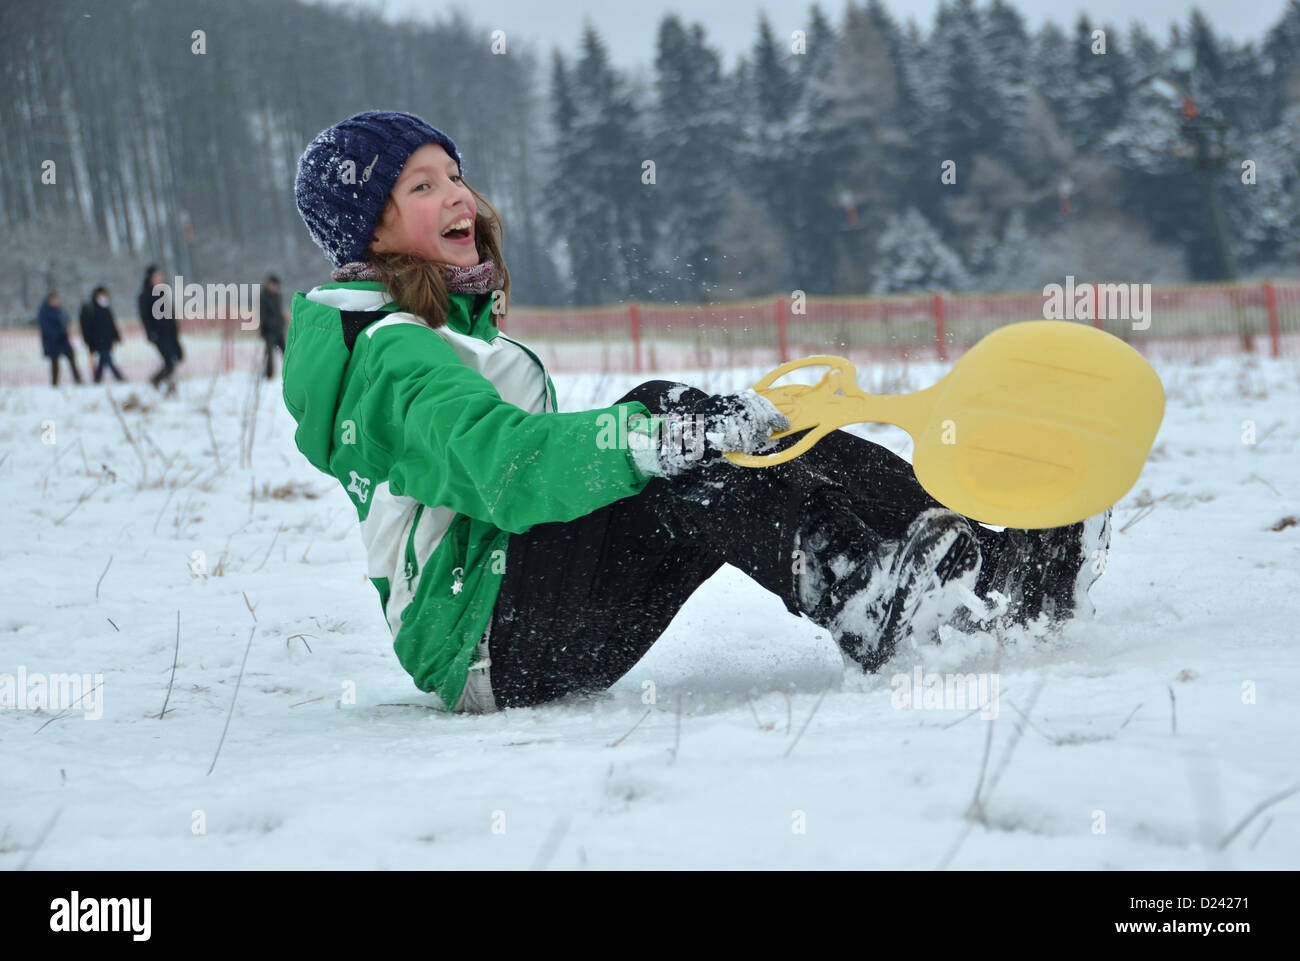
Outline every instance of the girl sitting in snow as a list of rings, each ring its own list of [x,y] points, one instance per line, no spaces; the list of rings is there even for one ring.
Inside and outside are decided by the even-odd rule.
[[[760,454],[777,448],[768,435],[789,426],[784,415],[754,391],[718,396],[662,380],[643,383],[605,409],[558,413],[553,385],[538,355],[497,328],[510,288],[497,211],[464,180],[460,154],[450,137],[410,114],[366,111],[322,131],[300,157],[295,186],[297,206],[312,237],[335,265],[332,282],[295,295],[283,367],[283,398],[298,424],[294,440],[311,463],[340,481],[358,512],[368,565],[401,663],[421,690],[436,692],[448,710],[478,712],[534,704],[609,687],[637,663],[696,589],[727,562],[830,631],[846,658],[875,671],[914,630],[932,637],[942,621],[975,630],[989,627],[977,602],[996,590],[1009,600],[1009,622],[1051,627],[1089,607],[1086,591],[1095,579],[1094,552],[1109,546],[1109,512],[1067,528],[996,532],[944,508],[922,489],[908,463],[880,446],[838,430],[792,462],[764,468],[739,468],[721,456],[726,449]]]

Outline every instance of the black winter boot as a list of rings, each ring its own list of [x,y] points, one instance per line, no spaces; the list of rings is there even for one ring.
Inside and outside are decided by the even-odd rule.
[[[825,626],[837,609],[837,596],[842,593],[845,580],[862,566],[872,564],[880,553],[892,549],[892,544],[860,519],[847,492],[837,488],[822,488],[816,492],[806,509],[795,543],[801,562],[796,568],[796,592],[803,610],[817,623]]]
[[[868,672],[874,672],[893,655],[899,641],[908,637],[915,619],[924,612],[924,621],[938,623],[952,616],[975,586],[981,561],[977,538],[963,517],[945,509],[928,509],[914,519],[901,541],[886,541],[865,525],[845,502],[825,495],[825,506],[799,535],[805,570],[799,580],[799,594],[810,619],[829,630],[844,653]]]
[[[1111,533],[1111,508],[1074,525],[1033,530],[1008,528],[1002,534],[1001,549],[987,559],[974,591],[982,599],[988,599],[992,591],[999,591],[1007,600],[1005,615],[1007,623],[1030,628],[1046,636],[1057,633],[1064,623],[1074,617],[1091,617],[1095,609],[1087,593],[1104,570]],[[967,631],[991,629],[995,617],[961,614],[956,626]]]

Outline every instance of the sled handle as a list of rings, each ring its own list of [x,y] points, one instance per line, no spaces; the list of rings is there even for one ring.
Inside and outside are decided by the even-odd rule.
[[[848,359],[832,355],[814,355],[781,364],[755,383],[752,389],[761,394],[789,419],[791,427],[771,435],[772,439],[779,439],[803,431],[809,431],[799,442],[786,449],[769,454],[757,455],[733,451],[723,452],[726,459],[739,466],[754,467],[770,466],[786,462],[806,452],[828,433],[843,426],[865,420],[865,407],[871,398],[856,386],[856,368]],[[797,384],[774,387],[774,382],[794,370],[815,365],[830,368],[816,385]]]

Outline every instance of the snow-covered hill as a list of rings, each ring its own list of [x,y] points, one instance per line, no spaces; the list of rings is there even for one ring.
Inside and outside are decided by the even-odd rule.
[[[393,656],[348,498],[298,454],[277,386],[262,386],[254,424],[248,376],[183,382],[179,398],[164,402],[145,384],[102,388],[17,388],[0,391],[0,490],[6,503],[0,540],[0,676],[90,675],[92,693],[70,710],[0,709],[0,865],[11,868],[449,867],[831,867],[1300,868],[1300,792],[1270,805],[1233,834],[1258,805],[1300,784],[1300,362],[1225,358],[1206,365],[1159,366],[1170,398],[1165,422],[1143,477],[1117,508],[1108,571],[1093,590],[1099,616],[1049,647],[984,638],[901,654],[877,677],[847,672],[829,636],[729,567],[695,595],[647,657],[605,696],[478,717],[446,715],[414,687]],[[997,710],[897,705],[895,678],[921,666],[922,674],[996,674]],[[640,379],[629,375],[556,378],[565,409],[609,404]],[[718,392],[751,384],[758,370],[675,375]],[[931,384],[941,370],[863,371],[863,383]],[[909,439],[892,428],[861,428],[864,435],[907,455]],[[213,765],[247,650],[247,663],[224,742]],[[654,681],[655,704],[643,703],[644,681]]]

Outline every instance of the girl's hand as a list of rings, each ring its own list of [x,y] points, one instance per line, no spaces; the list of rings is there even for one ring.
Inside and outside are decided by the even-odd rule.
[[[652,415],[657,425],[648,432],[631,432],[628,437],[635,463],[644,474],[663,477],[676,477],[695,466],[719,461],[723,451],[736,451],[753,454],[766,452],[776,446],[769,435],[790,428],[789,420],[767,399],[750,388],[735,394],[713,396],[697,404]]]

